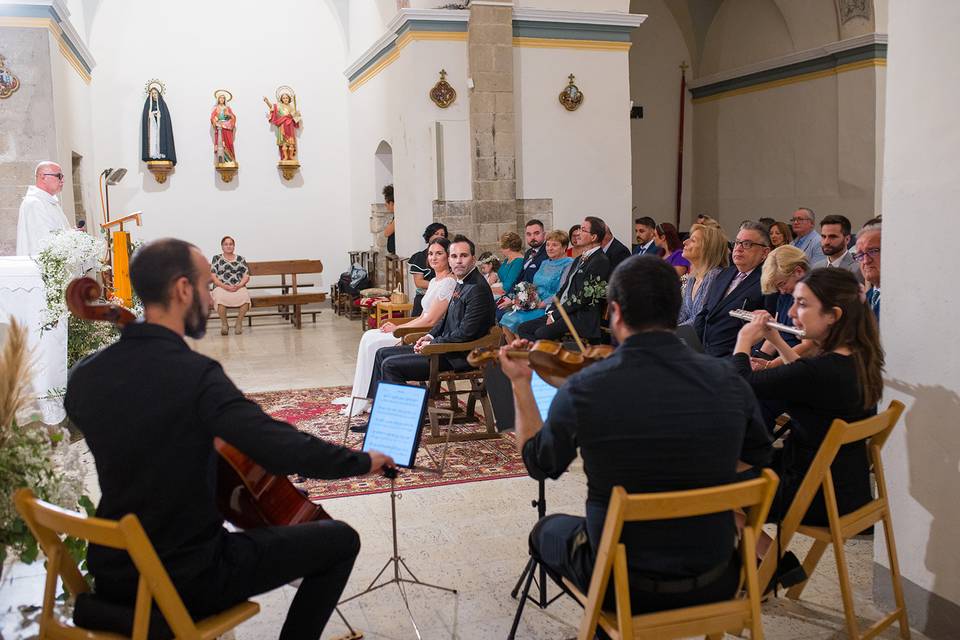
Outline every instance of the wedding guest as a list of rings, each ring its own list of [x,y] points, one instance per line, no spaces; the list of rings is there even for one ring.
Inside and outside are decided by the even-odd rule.
[[[772,226],[771,224],[769,231],[772,247],[776,248],[792,242],[794,237],[791,228],[787,223],[780,221],[776,221]]]
[[[411,315],[415,317],[422,313],[422,299],[427,290],[430,281],[435,275],[433,271],[428,265],[427,256],[430,241],[436,237],[446,238],[448,234],[447,228],[443,223],[433,222],[426,227],[423,235],[424,241],[428,246],[411,256],[408,261],[408,272],[413,278],[416,293],[414,299]]]
[[[815,215],[812,209],[805,207],[801,207],[796,210],[790,220],[795,237],[792,244],[803,250],[807,255],[810,264],[815,264],[824,259],[821,244],[821,236],[815,229]]]
[[[637,243],[632,252],[633,255],[638,255],[651,254],[658,255],[659,249],[654,242],[654,238],[656,223],[652,218],[645,216],[635,219],[635,233]]]
[[[689,237],[684,243],[682,255],[691,265],[682,289],[682,305],[677,324],[691,325],[702,308],[709,292],[711,284],[720,272],[729,265],[728,240],[720,227],[698,224],[694,224],[691,228]]]
[[[868,288],[866,298],[878,321],[880,316],[881,243],[882,234],[881,223],[877,218],[868,222],[859,233],[857,237],[855,252],[853,258],[859,265],[866,284]]]
[[[435,275],[429,282],[427,290],[423,298],[423,313],[402,326],[414,328],[430,328],[443,317],[456,286],[456,280],[452,275],[449,263],[449,241],[444,237],[437,236],[431,239],[427,249],[427,257],[428,265]],[[398,326],[390,321],[381,326],[364,332],[357,353],[357,363],[351,396],[363,400],[354,400],[353,416],[369,410],[369,400],[362,399],[367,397],[376,354],[379,349],[399,345],[401,341],[392,335]],[[343,410],[344,416],[349,410],[351,397],[342,397],[336,399],[333,403],[346,405]]]
[[[631,250],[613,235],[612,231],[608,225],[606,235],[602,241],[602,250],[608,257],[610,264],[611,272],[623,261],[631,256]]]
[[[507,313],[501,318],[500,322],[508,342],[513,340],[520,324],[527,321],[544,316],[546,308],[559,289],[562,278],[569,265],[573,262],[573,258],[566,256],[566,250],[569,240],[567,234],[561,230],[553,230],[546,235],[546,251],[547,259],[542,263],[535,276],[532,284],[536,287],[536,298],[533,302],[535,306],[529,309],[516,309]]]
[[[580,244],[581,225],[577,224],[572,226],[568,232],[569,245],[566,251],[567,257],[576,258],[582,254],[583,250]]]
[[[486,279],[491,288],[494,298],[498,298],[504,295],[503,287],[498,272],[501,266],[500,261],[494,253],[488,251],[481,254],[478,259],[477,266],[480,271]]]
[[[524,259],[521,240],[518,234],[514,232],[505,232],[500,239],[500,248],[504,259],[497,271],[504,293],[509,295],[520,278],[523,269]]]
[[[821,248],[825,258],[821,261],[812,265],[815,268],[827,267],[844,268],[851,272],[862,282],[863,278],[860,267],[854,259],[852,253],[848,249],[851,239],[851,224],[848,218],[842,215],[829,215],[820,220]]]
[[[221,325],[220,333],[224,336],[228,335],[229,327],[227,316],[227,308],[238,308],[238,313],[235,324],[235,334],[243,334],[243,319],[251,304],[250,296],[246,286],[250,278],[248,266],[244,258],[235,254],[235,240],[230,236],[224,236],[221,241],[222,253],[214,255],[211,264],[212,281],[215,286],[211,294],[220,319]]]
[[[672,223],[661,223],[655,226],[654,242],[661,251],[665,259],[677,272],[679,276],[685,275],[689,270],[690,266],[690,262],[682,256],[683,246],[676,228]]]

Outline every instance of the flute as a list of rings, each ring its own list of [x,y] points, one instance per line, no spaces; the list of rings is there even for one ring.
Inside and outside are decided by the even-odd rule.
[[[785,325],[774,321],[770,321],[765,324],[769,327],[778,331],[789,333],[801,339],[805,338],[805,331],[792,326]],[[743,309],[734,309],[729,312],[730,316],[746,321],[752,321],[754,316],[753,312]]]

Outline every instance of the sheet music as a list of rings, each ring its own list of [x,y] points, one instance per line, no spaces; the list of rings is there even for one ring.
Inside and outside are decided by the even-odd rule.
[[[542,421],[546,422],[550,406],[557,393],[558,389],[549,384],[535,372],[532,375],[531,386],[536,404],[540,413]]]
[[[381,383],[378,387],[370,417],[367,433],[363,445],[362,451],[375,450],[390,455],[399,466],[413,467],[417,445],[417,438],[421,425],[426,398],[427,390],[422,387]]]

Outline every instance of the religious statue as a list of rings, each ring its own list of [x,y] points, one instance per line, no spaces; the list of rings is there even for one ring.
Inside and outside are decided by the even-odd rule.
[[[233,98],[232,93],[224,89],[218,89],[214,94],[216,102],[210,117],[210,121],[214,128],[214,146],[217,170],[224,182],[230,182],[238,169],[234,147],[234,138],[236,126],[236,116],[228,104]]]
[[[297,157],[297,147],[296,130],[300,127],[301,115],[297,108],[295,92],[289,86],[281,86],[276,90],[277,103],[271,103],[268,98],[264,97],[264,101],[270,111],[268,115],[269,122],[276,127],[276,141],[280,158],[279,166],[286,180],[290,180],[300,166]]]
[[[159,80],[150,80],[145,87],[146,96],[141,119],[141,157],[159,184],[165,183],[168,175],[176,164],[176,155],[170,115],[164,99],[165,87]]]

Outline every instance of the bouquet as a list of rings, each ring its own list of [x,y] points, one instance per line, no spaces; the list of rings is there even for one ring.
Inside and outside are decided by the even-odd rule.
[[[597,276],[592,276],[586,280],[580,295],[573,295],[566,301],[571,304],[579,304],[590,307],[597,306],[601,303],[606,301],[608,283]]]
[[[513,307],[514,311],[527,311],[536,309],[540,302],[536,286],[532,283],[523,281],[516,284],[514,288]]]
[[[57,325],[60,321],[68,316],[64,295],[67,286],[72,279],[79,276],[96,264],[96,259],[106,251],[106,243],[101,239],[96,238],[85,232],[78,230],[62,230],[55,232],[46,239],[39,254],[35,259],[39,265],[44,286],[47,304],[45,312],[43,329],[50,329]]]

